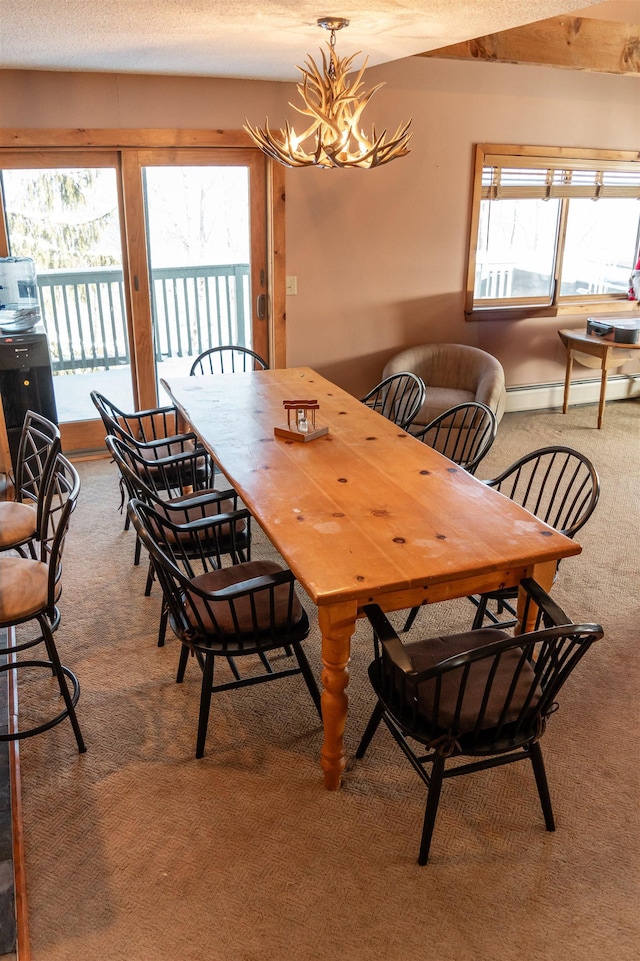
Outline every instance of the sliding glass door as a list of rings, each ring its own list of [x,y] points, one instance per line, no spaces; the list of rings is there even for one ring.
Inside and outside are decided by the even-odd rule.
[[[221,343],[246,344],[268,359],[266,179],[265,157],[257,150],[201,147],[182,149],[4,151],[0,152],[0,183],[4,221],[0,252],[12,257],[34,259],[42,327],[48,338],[57,410],[66,451],[101,448],[104,433],[89,395],[97,388],[124,410],[154,406],[166,399],[158,389],[159,377],[189,373],[192,359],[204,349]]]
[[[246,346],[267,357],[268,345],[265,304],[266,250],[261,213],[264,209],[264,193],[259,189],[261,160],[253,164],[245,151],[217,151],[215,156],[206,156],[204,151],[139,151],[138,158],[141,168],[153,328],[156,377],[188,374],[193,360],[205,349],[225,344]]]
[[[119,162],[117,152],[69,155],[57,152],[44,157],[40,154],[20,156],[21,167],[2,170],[2,192],[9,254],[15,258],[31,258],[35,264],[40,317],[34,332],[47,334],[58,420],[62,424],[86,421],[97,416],[89,395],[92,388],[122,399],[123,405],[133,405],[129,332],[123,282],[123,250],[119,194]],[[0,310],[0,324],[6,311]],[[11,323],[3,331],[11,331]]]

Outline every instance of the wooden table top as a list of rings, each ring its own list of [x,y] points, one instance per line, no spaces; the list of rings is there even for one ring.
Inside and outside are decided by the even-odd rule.
[[[552,529],[518,506],[307,367],[170,379],[161,382],[189,425],[194,429],[317,606],[346,600],[364,603],[387,591],[410,589],[512,567],[523,567],[580,553],[580,546]],[[329,426],[329,434],[307,444],[274,437],[274,427],[287,423],[282,401],[295,398],[319,400],[318,424]]]
[[[563,329],[558,331],[560,337],[566,345],[567,341],[578,344],[589,345],[597,345],[603,347],[609,347],[617,349],[640,349],[640,342],[636,343],[626,343],[618,342],[601,337],[594,334],[589,334],[582,330]],[[640,324],[640,320],[635,323]]]

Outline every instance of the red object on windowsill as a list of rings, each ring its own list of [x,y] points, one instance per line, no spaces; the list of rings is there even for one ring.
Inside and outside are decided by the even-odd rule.
[[[640,257],[639,257],[634,269],[631,274],[630,279],[628,293],[628,299],[636,301],[640,299]]]

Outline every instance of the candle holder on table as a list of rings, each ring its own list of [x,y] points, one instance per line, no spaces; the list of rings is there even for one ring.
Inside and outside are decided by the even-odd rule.
[[[287,426],[275,426],[274,435],[290,440],[301,442],[307,442],[328,434],[328,426],[318,426],[316,422],[316,412],[319,408],[319,404],[316,399],[308,400],[283,400],[283,405],[287,413]]]

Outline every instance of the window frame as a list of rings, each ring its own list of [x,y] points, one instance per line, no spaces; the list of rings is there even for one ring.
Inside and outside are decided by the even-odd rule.
[[[490,320],[514,320],[535,317],[550,317],[581,314],[610,314],[637,315],[640,311],[638,301],[628,301],[625,295],[594,294],[585,296],[560,297],[560,277],[567,227],[568,198],[559,194],[561,203],[556,247],[553,257],[553,290],[551,302],[537,303],[514,298],[504,305],[497,304],[495,300],[484,306],[474,301],[477,245],[481,218],[481,202],[483,198],[483,170],[497,160],[511,160],[514,167],[548,166],[579,170],[637,171],[640,181],[640,160],[638,154],[630,151],[623,151],[496,144],[476,144],[475,149],[466,282],[465,317],[467,321]],[[636,258],[640,241],[640,229],[636,243]],[[639,221],[640,225],[640,203],[639,199]]]

